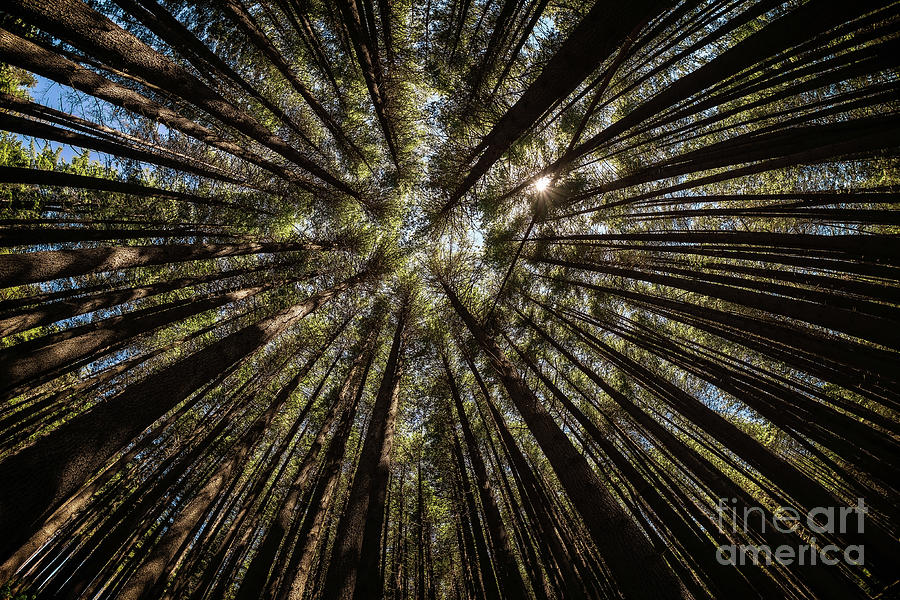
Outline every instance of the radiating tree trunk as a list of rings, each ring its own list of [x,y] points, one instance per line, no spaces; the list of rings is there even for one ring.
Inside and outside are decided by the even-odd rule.
[[[95,248],[87,248],[71,250],[39,251],[20,254],[0,254],[0,288],[24,284],[143,266],[151,266],[179,262],[255,254],[328,249],[330,244],[295,242],[273,243],[258,243],[228,244],[181,244]]]
[[[0,479],[18,484],[5,485],[0,493],[0,517],[6,534],[0,555],[5,559],[27,538],[45,513],[54,510],[74,492],[112,455],[157,419],[219,373],[247,357],[291,325],[306,316],[334,296],[358,283],[365,275],[360,274],[228,336],[127,388],[117,395],[69,421],[21,452],[0,462]]]
[[[267,38],[250,14],[239,0],[226,0],[222,3],[225,10],[240,27],[251,41],[274,65],[333,135],[337,141],[361,156],[361,151],[346,135],[334,119],[317,100],[280,53]]]
[[[276,396],[265,411],[254,421],[236,444],[228,450],[228,454],[209,479],[186,504],[135,572],[129,578],[127,583],[117,596],[126,600],[140,600],[158,597],[166,581],[160,581],[165,574],[174,570],[174,560],[180,547],[185,543],[222,493],[225,486],[237,478],[254,449],[258,444],[299,383],[315,362],[315,355]],[[315,398],[307,402],[298,419],[303,421]]]
[[[271,524],[259,549],[248,567],[241,585],[236,596],[237,600],[270,597],[260,591],[268,588],[270,594],[274,594],[275,586],[267,586],[268,575],[285,538],[289,531],[293,520],[299,516],[298,512],[300,499],[307,489],[320,452],[335,420],[341,413],[349,415],[349,405],[354,394],[354,386],[358,386],[367,357],[371,357],[372,347],[377,337],[377,331],[363,347],[354,359],[345,376],[340,388],[331,398],[331,406],[315,438],[306,453],[290,485],[289,490],[275,519]],[[282,556],[290,550],[286,547],[282,550]],[[294,388],[301,381],[292,382]]]
[[[40,298],[35,298],[34,306],[4,313],[9,316],[0,317],[0,337],[98,310],[195,285],[219,281],[232,277],[259,273],[270,268],[266,265],[193,277],[184,277],[149,285],[83,295],[73,298],[66,298],[50,303],[43,302]],[[87,291],[80,287],[77,291]]]
[[[46,170],[18,167],[0,166],[0,183],[16,183],[34,185],[39,185],[43,187],[70,187],[79,189],[105,191],[120,193],[140,197],[148,197],[169,198],[181,201],[210,206],[234,206],[226,202],[212,198],[206,198],[193,194],[97,177],[58,172],[54,172],[51,180],[47,181],[48,175]],[[0,28],[0,51],[2,51],[6,33]]]
[[[453,401],[462,430],[466,446],[475,477],[482,508],[494,551],[494,561],[497,567],[500,587],[505,597],[524,600],[530,596],[523,580],[510,544],[509,538],[493,493],[482,456],[465,411],[455,379],[446,356],[442,356],[443,362]]]
[[[396,520],[396,531],[391,549],[392,557],[391,575],[390,582],[387,586],[387,596],[392,600],[400,600],[405,597],[404,591],[406,578],[405,557],[406,541],[407,537],[405,528],[406,522],[404,498],[405,468],[401,472],[401,476],[398,482],[398,495],[396,502],[398,508]],[[385,528],[385,535],[389,535],[389,531]]]
[[[348,503],[339,522],[330,565],[324,582],[323,595],[330,598],[351,600],[355,599],[381,598],[383,585],[378,576],[380,538],[384,514],[384,504],[398,403],[402,370],[402,358],[407,332],[408,308],[404,305],[399,310],[393,341],[372,412],[366,437],[351,488]]]
[[[325,524],[325,518],[329,509],[334,510],[334,498],[346,445],[374,356],[374,347],[368,350],[368,358],[357,386],[357,390],[352,402],[343,415],[341,424],[332,439],[322,466],[322,470],[308,502],[310,508],[297,529],[296,544],[286,563],[281,585],[275,598],[279,600],[301,600],[313,573],[315,551],[319,546]]]
[[[738,486],[712,465],[709,459],[700,455],[681,441],[652,417],[642,410],[630,399],[582,363],[556,340],[550,336],[544,338],[571,362],[576,368],[582,372],[624,409],[632,419],[652,435],[683,464],[702,479],[704,483],[719,498],[734,498],[739,500],[742,506],[752,506],[756,504],[747,492]],[[855,595],[841,579],[834,577],[819,564],[818,568],[808,567],[809,584],[815,587],[822,594],[836,590]],[[797,543],[769,526],[766,530],[768,536],[767,541],[772,547],[787,543]],[[750,531],[750,526],[744,521],[738,524]]]
[[[295,418],[294,423],[277,448],[273,446],[271,453],[279,463],[276,472],[270,476],[258,476],[246,495],[239,512],[232,522],[223,540],[218,544],[219,550],[208,564],[216,567],[205,569],[203,577],[189,597],[192,600],[198,600],[208,593],[213,597],[222,593],[224,577],[216,578],[216,570],[221,569],[224,573],[232,570],[237,562],[243,559],[250,544],[251,538],[264,518],[264,512],[276,490],[275,482],[279,481],[290,461],[291,455],[300,441],[297,435],[303,425],[308,423],[306,418],[309,410],[318,399],[340,358],[342,351],[338,351],[338,356],[331,363],[307,401],[306,405]],[[182,586],[170,586],[160,600],[169,600],[183,597],[185,592]],[[201,550],[215,538],[215,532],[206,528],[202,539],[195,546],[195,550]],[[266,468],[268,460],[260,460],[256,471],[261,471]],[[194,563],[198,562],[201,551],[193,552]],[[219,509],[220,514],[227,513],[231,506]],[[253,502],[257,498],[262,498],[253,511]],[[299,378],[295,375],[286,387],[290,387],[293,382]],[[194,565],[181,565],[181,569],[187,569]],[[274,483],[264,492],[266,483]],[[307,428],[304,427],[299,437],[301,439]],[[340,334],[341,327],[334,335]],[[313,364],[311,359],[307,364]]]
[[[387,102],[381,70],[380,60],[377,53],[377,41],[368,39],[364,34],[356,0],[337,0],[348,33],[352,42],[361,69],[378,119],[392,158],[395,164],[399,164],[399,158],[394,134],[390,119],[387,113]]]
[[[227,102],[217,93],[187,71],[152,49],[105,17],[77,0],[57,0],[47,3],[30,0],[15,0],[6,8],[10,13],[25,18],[57,36],[85,49],[107,63],[125,66],[135,74],[180,96],[290,161],[300,166],[335,188],[353,197],[359,197],[354,190],[292,147],[282,139],[274,135],[253,117]]]
[[[421,460],[417,462],[416,489],[416,569],[415,592],[416,600],[425,600],[426,586],[425,530],[425,521],[422,479]]]
[[[5,383],[0,389],[0,398],[25,387],[34,387],[70,371],[85,363],[93,361],[118,348],[130,340],[159,328],[187,319],[198,314],[250,298],[274,287],[268,285],[248,287],[222,294],[198,296],[190,300],[181,300],[130,312],[125,315],[97,321],[89,325],[68,329],[19,344],[0,352],[0,373]]]
[[[710,551],[714,546],[704,537],[698,537],[681,516],[675,512],[661,492],[642,476],[632,463],[606,437],[594,423],[557,387],[544,374],[524,352],[516,348],[522,360],[540,379],[553,395],[579,423],[634,488],[638,496],[649,505],[659,518],[659,525],[664,524],[691,557],[699,563],[701,573],[708,577],[719,594],[726,594],[730,597],[751,599],[757,597],[758,593],[773,593],[769,586],[757,591],[752,590],[739,575],[730,572],[715,560],[715,552]],[[760,578],[758,583],[768,586],[766,578]]]
[[[653,0],[643,0],[613,9],[603,2],[597,2],[564,42],[562,46],[542,70],[537,78],[506,113],[494,125],[490,132],[476,147],[472,154],[481,156],[452,193],[444,211],[460,199],[522,134],[538,120],[555,103],[569,94],[616,49],[625,37],[637,24],[645,21],[665,6],[665,2]]]
[[[684,598],[684,590],[665,562],[633,520],[610,495],[588,464],[540,403],[493,340],[488,336],[445,281],[442,286],[452,305],[490,361],[492,366],[548,458],[574,506],[580,514],[621,589],[634,598]]]
[[[459,491],[466,513],[467,521],[470,527],[474,546],[474,556],[468,556],[473,562],[470,567],[479,574],[485,598],[492,600],[499,600],[502,596],[503,590],[497,576],[491,557],[488,542],[475,499],[475,492],[472,488],[468,475],[464,459],[456,433],[452,431],[451,440],[451,447],[455,462]]]
[[[32,42],[0,28],[0,57],[12,64],[25,68],[50,79],[68,85],[138,114],[157,119],[165,125],[202,141],[214,147],[261,167],[310,191],[318,187],[306,178],[274,162],[249,151],[240,144],[222,137],[206,127],[124,86],[118,84],[78,64],[41,47]],[[124,192],[128,184],[108,180],[106,185],[115,185]],[[63,179],[85,176],[58,173],[54,175]],[[214,200],[198,200],[204,203],[223,204]],[[41,180],[42,185],[54,185]]]
[[[584,597],[584,583],[585,567],[580,564],[576,565],[578,556],[571,556],[560,536],[560,532],[540,498],[540,485],[527,461],[506,426],[473,362],[464,354],[467,363],[481,390],[488,407],[491,420],[500,435],[500,444],[506,455],[512,469],[512,474],[520,491],[524,507],[531,521],[537,525],[540,539],[548,546],[548,551],[561,573],[560,577],[568,593],[574,598]],[[483,416],[483,421],[487,424],[487,418]]]

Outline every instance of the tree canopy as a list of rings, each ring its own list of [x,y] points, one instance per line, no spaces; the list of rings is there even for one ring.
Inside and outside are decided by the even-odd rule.
[[[591,2],[552,0],[6,0],[0,17],[0,599],[444,600],[886,598],[899,594],[900,518],[900,218],[894,209],[900,189],[900,13],[898,3],[746,0]]]

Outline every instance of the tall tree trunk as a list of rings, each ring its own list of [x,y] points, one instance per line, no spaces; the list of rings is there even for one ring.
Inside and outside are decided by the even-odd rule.
[[[210,478],[186,504],[184,508],[178,513],[163,535],[117,595],[121,600],[148,600],[159,595],[160,589],[155,589],[156,584],[164,574],[171,571],[173,559],[188,537],[203,520],[226,486],[239,475],[249,457],[284,404],[276,400],[258,417],[244,434],[242,439],[228,451],[228,456],[217,467]],[[286,395],[281,394],[278,399],[286,400]]]
[[[474,472],[483,511],[494,551],[494,559],[500,579],[500,588],[506,598],[523,600],[530,597],[520,572],[518,564],[512,550],[507,532],[494,496],[483,459],[463,406],[458,387],[446,355],[441,355],[455,408],[458,415],[470,461]]]
[[[378,599],[382,597],[383,585],[378,576],[380,538],[384,514],[384,504],[399,396],[400,379],[402,372],[402,354],[406,338],[408,308],[405,303],[400,308],[391,348],[376,398],[362,451],[350,491],[348,503],[339,522],[330,565],[326,575],[323,590],[324,597],[346,600]]]
[[[48,3],[31,0],[15,0],[6,7],[8,11],[30,22],[111,64],[121,65],[135,74],[185,99],[309,172],[338,190],[356,198],[360,195],[346,184],[306,157],[282,139],[274,135],[253,117],[227,102],[217,93],[187,71],[122,29],[109,19],[76,0],[54,0]]]
[[[78,294],[78,297],[63,298],[56,302],[47,303],[39,295],[34,298],[33,306],[3,313],[7,316],[0,317],[0,337],[9,335],[35,327],[67,319],[76,316],[191,286],[223,280],[235,276],[241,276],[260,272],[272,268],[266,265],[251,268],[222,271],[207,275],[178,278],[150,285],[107,291],[101,291],[84,288],[79,288],[70,291],[72,295]],[[81,294],[90,291],[98,291],[98,293]]]
[[[451,304],[487,357],[510,396],[549,460],[575,508],[579,513],[621,590],[633,598],[684,598],[686,593],[663,558],[633,520],[609,493],[588,464],[521,378],[512,364],[482,328],[445,281],[440,282]]]
[[[415,594],[416,600],[425,600],[426,588],[425,527],[425,516],[422,480],[421,457],[417,463],[416,492],[416,573]]]
[[[459,492],[462,498],[468,523],[471,528],[475,555],[468,558],[472,561],[471,568],[479,574],[484,592],[484,597],[489,600],[500,600],[502,592],[491,558],[487,537],[481,523],[481,519],[475,499],[475,494],[470,482],[464,458],[455,431],[451,431],[451,447],[455,462]]]
[[[555,103],[569,94],[617,48],[625,37],[638,24],[645,21],[664,7],[666,3],[658,0],[642,0],[614,8],[603,2],[597,2],[564,42],[561,47],[542,70],[536,79],[509,110],[496,122],[491,130],[474,149],[473,155],[481,154],[476,163],[453,192],[443,210],[447,210],[461,198],[520,136],[537,121]]]
[[[655,419],[640,408],[630,399],[585,365],[553,337],[545,336],[545,339],[573,365],[615,401],[644,431],[648,432],[668,451],[700,479],[717,498],[734,498],[739,500],[739,506],[753,506],[758,503],[744,489],[737,485],[714,466],[709,459],[685,444]],[[856,595],[841,578],[833,576],[830,570],[820,566],[806,566],[808,582],[820,595],[829,595],[836,590],[851,597]],[[772,547],[784,544],[796,544],[798,539],[781,533],[767,525],[765,541]],[[741,520],[737,525],[747,531],[754,531],[749,522]]]
[[[584,579],[587,574],[586,567],[578,562],[578,557],[569,551],[565,542],[561,538],[561,531],[546,508],[546,504],[542,502],[540,484],[531,469],[530,465],[509,431],[500,413],[494,404],[488,390],[475,365],[464,352],[464,357],[487,403],[491,420],[500,437],[500,444],[512,469],[512,474],[523,500],[523,505],[529,518],[537,527],[538,538],[547,546],[547,552],[561,572],[560,577],[568,594],[577,599],[586,597]],[[482,419],[487,425],[487,418],[482,414]]]
[[[131,195],[138,197],[147,197],[168,198],[180,201],[210,206],[232,207],[243,208],[214,198],[208,198],[185,192],[168,190],[161,188],[103,178],[54,171],[52,180],[47,181],[49,171],[22,167],[0,166],[0,183],[8,183],[34,185],[39,185],[43,187],[69,187],[88,190],[108,191]],[[2,51],[5,32],[0,28],[0,57],[3,57]],[[271,214],[267,211],[256,209],[258,213]]]
[[[368,357],[357,387],[357,391],[350,405],[345,412],[339,429],[332,438],[318,478],[308,502],[309,509],[297,528],[296,543],[286,560],[283,573],[277,586],[270,582],[266,591],[267,597],[273,597],[269,589],[278,593],[273,596],[278,600],[301,600],[313,573],[313,561],[325,524],[325,517],[329,510],[336,510],[333,500],[337,488],[341,465],[344,455],[346,446],[375,354],[374,346],[367,350]]]
[[[73,328],[20,343],[0,352],[0,375],[6,384],[0,387],[0,397],[8,396],[23,388],[31,388],[73,370],[80,365],[93,361],[118,348],[134,338],[205,312],[253,297],[276,286],[267,285],[242,288],[223,294],[210,294],[198,296],[189,300],[181,300],[130,312],[124,315],[96,321],[88,325]]]
[[[371,99],[391,156],[395,164],[399,166],[399,157],[391,120],[387,112],[387,100],[384,87],[384,81],[381,75],[381,67],[377,52],[377,43],[373,44],[374,40],[366,39],[356,0],[337,0],[348,33],[352,41],[357,58],[370,94]]]
[[[366,274],[362,273],[230,335],[127,388],[88,411],[75,417],[22,451],[0,462],[0,479],[10,482],[0,490],[0,517],[5,534],[0,552],[4,560],[35,530],[43,516],[54,510],[73,493],[111,456],[157,419],[219,373],[245,359],[280,333],[338,294],[357,284]]]
[[[308,449],[291,483],[287,494],[275,519],[270,526],[256,554],[248,566],[240,587],[235,598],[239,600],[269,597],[260,590],[268,589],[270,594],[274,592],[273,586],[265,586],[271,568],[294,519],[299,516],[298,512],[300,499],[307,488],[320,451],[323,446],[335,420],[341,413],[348,414],[349,406],[366,359],[370,356],[377,337],[376,330],[353,360],[340,388],[331,400],[332,404],[315,438]],[[282,555],[289,549],[284,547]]]
[[[296,242],[256,242],[237,244],[180,244],[86,248],[70,250],[40,251],[17,254],[0,254],[0,288],[56,279],[137,267],[215,258],[263,253],[274,253],[307,250],[323,250],[331,248],[331,244]]]
[[[274,174],[307,190],[314,190],[319,187],[307,178],[292,170],[247,150],[242,144],[223,138],[212,130],[181,114],[148,98],[129,88],[114,82],[78,64],[39,46],[33,42],[0,28],[0,58],[10,63],[62,84],[68,85],[137,114],[152,118],[168,127],[186,134],[234,156],[261,167]],[[189,201],[222,205],[221,201],[194,198]],[[59,173],[54,176],[67,180],[81,176]],[[108,185],[120,183],[103,179]],[[41,180],[41,185],[55,185]]]

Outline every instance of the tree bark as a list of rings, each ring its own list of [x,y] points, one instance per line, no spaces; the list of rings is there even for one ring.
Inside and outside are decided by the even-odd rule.
[[[335,420],[342,413],[348,414],[350,401],[366,359],[370,354],[377,335],[370,338],[370,342],[359,353],[352,363],[337,394],[331,399],[332,405],[290,484],[289,490],[275,519],[270,526],[257,552],[248,567],[236,596],[236,600],[249,600],[253,598],[269,598],[275,591],[272,586],[266,586],[267,577],[284,539],[291,527],[291,523],[298,514],[301,495],[306,491],[320,451]],[[268,594],[260,591],[268,589]],[[283,551],[288,552],[286,546]]]
[[[300,303],[283,310],[224,338],[137,383],[131,384],[120,393],[72,419],[19,453],[0,462],[0,478],[10,483],[0,490],[0,517],[5,533],[0,553],[4,560],[34,531],[45,514],[54,510],[83,484],[106,460],[157,419],[219,373],[242,361],[291,325],[303,318],[336,295],[358,283],[366,274],[361,273]]]
[[[564,42],[562,46],[541,71],[537,78],[507,112],[496,122],[491,130],[474,149],[473,154],[481,156],[456,189],[452,192],[444,210],[456,203],[522,134],[536,122],[555,103],[569,94],[614,51],[634,28],[662,9],[667,3],[659,0],[643,0],[614,8],[603,2],[597,2]]]
[[[454,405],[456,409],[478,488],[482,508],[490,536],[500,579],[500,587],[505,597],[523,600],[530,598],[526,585],[522,578],[517,561],[511,547],[509,537],[494,496],[483,459],[463,406],[457,385],[446,356],[442,354],[442,358]]]
[[[334,247],[327,243],[281,242],[264,242],[260,243],[225,244],[181,244],[87,248],[71,250],[39,251],[20,254],[0,254],[0,287],[9,287],[63,278],[143,266],[152,266],[170,263],[262,253],[275,253],[306,250],[322,250]]]
[[[131,72],[183,98],[314,175],[334,188],[357,199],[360,195],[347,185],[307,158],[286,142],[273,134],[254,118],[226,101],[217,93],[187,71],[119,27],[109,19],[76,0],[54,0],[50,2],[39,2],[35,0],[15,0],[6,7],[8,11],[94,55],[110,64],[119,65]]]
[[[441,280],[441,284],[451,304],[483,351],[550,462],[574,506],[581,516],[593,539],[623,592],[635,598],[684,598],[686,593],[662,557],[633,520],[607,491],[587,462],[537,399],[493,340],[488,336],[445,281]]]
[[[402,358],[407,332],[408,307],[404,305],[400,309],[391,348],[376,398],[362,451],[350,491],[348,503],[339,522],[330,565],[325,578],[323,590],[324,597],[347,600],[381,599],[384,585],[378,576],[380,538],[384,514],[384,505],[394,433],[394,423],[398,407],[400,380],[402,372]]]

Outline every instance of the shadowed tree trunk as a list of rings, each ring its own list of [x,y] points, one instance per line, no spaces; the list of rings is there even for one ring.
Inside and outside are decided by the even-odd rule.
[[[393,161],[398,164],[399,159],[391,121],[387,112],[387,102],[380,62],[377,51],[377,41],[368,39],[364,34],[357,3],[353,0],[337,0],[348,33],[352,41],[357,58],[365,80],[379,122]]]
[[[285,564],[284,573],[275,580],[270,582],[266,589],[267,597],[273,597],[279,600],[300,600],[307,587],[313,568],[314,555],[322,536],[326,514],[334,504],[333,498],[336,489],[347,442],[374,356],[374,346],[367,351],[367,360],[358,384],[356,393],[342,418],[342,422],[331,441],[322,466],[322,470],[309,497],[309,509],[299,526],[291,527],[298,532],[295,537],[296,543]]]
[[[490,361],[511,398],[547,456],[574,506],[581,515],[596,544],[621,588],[634,598],[684,598],[683,589],[665,562],[633,520],[609,494],[583,456],[579,454],[518,374],[512,365],[461,302],[446,282],[440,282],[452,305]]]
[[[505,597],[523,599],[529,596],[526,586],[519,571],[517,563],[510,544],[509,538],[493,493],[482,456],[466,415],[455,379],[446,356],[442,356],[451,395],[459,420],[478,488],[478,492],[491,540],[500,579],[500,587]]]
[[[274,135],[253,117],[228,103],[217,93],[191,74],[116,25],[112,21],[77,0],[56,0],[48,4],[24,0],[16,0],[7,7],[8,12],[28,19],[50,32],[82,48],[87,48],[101,60],[126,67],[137,75],[180,96],[280,155],[303,168],[335,188],[353,197],[358,197],[357,192],[294,149],[282,139]]]
[[[117,348],[133,338],[204,312],[247,299],[278,286],[274,284],[244,288],[218,295],[202,295],[189,300],[173,302],[131,312],[126,315],[107,319],[85,326],[73,328],[18,344],[0,353],[0,374],[8,384],[0,389],[0,395],[8,395],[10,390],[15,390],[25,384],[35,386],[69,371],[86,362],[92,361]]]
[[[130,246],[49,251],[39,251],[20,254],[0,254],[0,286],[4,287],[122,269],[178,262],[263,253],[309,250],[324,250],[334,246],[328,243],[285,242],[281,243],[258,243],[228,244],[180,244],[145,246]]]
[[[466,520],[471,531],[475,555],[468,558],[473,561],[473,569],[477,569],[484,592],[484,597],[493,600],[501,598],[502,590],[492,563],[487,539],[481,521],[475,499],[475,492],[472,488],[468,475],[464,458],[455,432],[451,432],[451,448],[455,461],[458,490],[466,510]]]
[[[25,68],[50,79],[68,85],[138,114],[153,118],[165,125],[211,145],[223,151],[257,165],[308,190],[314,190],[317,186],[306,178],[274,162],[249,151],[240,144],[219,135],[212,130],[124,86],[120,85],[69,60],[45,49],[32,42],[0,28],[0,57],[12,64]],[[67,174],[57,174],[62,178],[73,178],[78,176]],[[118,182],[107,181],[106,185],[118,184],[120,189],[125,185]],[[213,199],[204,203],[217,203]],[[45,178],[40,183],[45,184]]]
[[[0,318],[0,337],[98,310],[195,285],[219,281],[227,278],[259,273],[271,267],[265,266],[258,266],[253,268],[222,272],[201,276],[180,278],[155,284],[110,291],[102,291],[96,294],[80,295],[76,298],[63,298],[57,302],[49,303],[43,302],[40,296],[34,298],[34,306],[2,313],[4,317]],[[75,291],[86,291],[81,288]]]
[[[290,307],[233,334],[127,388],[118,395],[77,416],[24,450],[0,462],[0,475],[4,480],[22,482],[21,486],[7,485],[0,494],[0,513],[6,535],[0,556],[8,557],[28,535],[45,512],[54,510],[114,453],[154,421],[219,373],[245,358],[291,325],[304,317],[336,295],[358,283],[365,275],[360,274],[329,289],[311,296],[307,301]]]
[[[229,480],[239,475],[240,470],[274,419],[283,409],[285,404],[314,365],[323,352],[317,352],[298,371],[294,377],[281,389],[266,409],[243,435],[243,439],[228,451],[228,457],[218,467],[213,475],[178,515],[137,571],[129,577],[127,585],[119,593],[118,598],[135,600],[146,598],[159,597],[165,584],[163,575],[173,570],[173,561],[178,550],[201,521],[202,517],[211,507]],[[335,403],[325,420],[310,452],[313,457],[317,450],[315,444],[320,446],[338,411],[339,403]],[[307,402],[295,419],[299,422],[304,421],[321,389],[321,385]],[[326,342],[326,348],[344,328],[340,326]]]
[[[102,178],[53,171],[51,180],[47,181],[49,172],[44,170],[19,167],[0,166],[0,183],[15,183],[39,185],[43,187],[54,187],[61,186],[81,189],[116,192],[141,197],[171,198],[181,201],[212,206],[233,206],[228,203],[211,198],[206,198],[188,193]],[[0,49],[4,38],[4,32],[0,29]]]
[[[542,70],[537,78],[506,113],[496,122],[491,130],[474,149],[473,158],[480,154],[477,162],[468,172],[459,185],[450,195],[445,211],[458,201],[523,133],[542,117],[551,106],[570,93],[615,50],[628,33],[667,4],[658,0],[643,0],[614,8],[602,2],[596,3]]]
[[[350,491],[348,503],[339,522],[330,565],[323,586],[324,597],[347,599],[380,598],[383,590],[383,583],[378,576],[380,538],[384,516],[384,506],[394,432],[394,424],[397,414],[402,366],[402,355],[407,334],[408,307],[403,305],[398,312],[396,327],[388,358],[372,411],[367,432]]]
[[[359,389],[360,372],[365,369],[364,362],[371,359],[371,354],[377,335],[377,330],[367,344],[362,347],[352,363],[337,394],[331,400],[332,406],[300,465],[274,522],[270,525],[263,541],[248,568],[241,586],[236,597],[240,600],[252,598],[268,598],[259,591],[267,588],[270,594],[274,594],[274,586],[266,587],[267,577],[271,568],[294,519],[298,516],[299,505],[302,494],[306,491],[319,453],[336,418],[342,413],[346,416],[355,409],[349,405],[354,393],[354,385]],[[288,552],[290,548],[284,547],[282,552]]]

